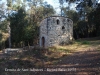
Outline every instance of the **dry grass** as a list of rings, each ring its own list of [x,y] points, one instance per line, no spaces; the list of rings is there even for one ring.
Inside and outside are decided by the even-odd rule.
[[[59,46],[47,48],[46,49],[42,48],[36,48],[32,50],[21,53],[13,56],[8,60],[3,60],[5,59],[0,60],[0,65],[7,64],[3,66],[0,66],[0,68],[4,69],[4,67],[8,67],[13,63],[14,66],[15,64],[18,69],[20,65],[20,67],[25,67],[23,66],[28,67],[28,66],[31,67],[29,66],[34,67],[43,67],[45,65],[57,64],[57,62],[58,62],[63,58],[68,56],[66,55],[72,54],[74,52],[81,51],[85,51],[90,49],[92,50],[96,50],[94,49],[100,50],[100,40],[77,40],[73,42],[74,43],[69,45],[63,46]],[[29,63],[31,64],[28,64]]]
[[[83,51],[81,50],[85,51],[84,50],[92,49],[96,49],[100,50],[100,40],[91,41],[85,40],[79,40],[81,41],[77,40],[73,42],[73,44],[65,46],[58,46],[57,49],[68,50],[71,52],[76,51]]]
[[[63,57],[73,53],[74,52],[80,51],[95,50],[100,50],[100,40],[96,40],[92,41],[93,40],[89,41],[91,40],[77,40],[72,42],[74,43],[69,45],[63,46],[59,46],[47,48],[46,49],[42,48],[36,48],[34,49],[38,51],[36,52],[35,50],[34,52],[30,51],[29,54],[27,51],[26,54],[23,55],[22,58],[23,59],[29,60],[33,62],[36,62],[36,65],[40,65],[44,64],[48,65],[49,64],[55,64],[57,62]],[[35,51],[36,56],[33,56],[34,54]],[[40,50],[40,51],[44,51],[39,53],[40,52],[37,52]],[[41,55],[40,56],[40,57],[37,56]]]

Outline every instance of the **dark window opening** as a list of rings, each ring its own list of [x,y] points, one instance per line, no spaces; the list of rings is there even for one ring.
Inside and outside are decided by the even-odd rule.
[[[62,30],[66,29],[64,28],[66,27],[62,26]]]
[[[62,26],[63,35],[65,32],[65,28],[66,27]]]
[[[61,23],[60,22],[57,18],[57,25]]]

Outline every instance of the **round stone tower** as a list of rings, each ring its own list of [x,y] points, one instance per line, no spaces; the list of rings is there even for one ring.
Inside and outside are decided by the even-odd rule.
[[[73,38],[73,21],[70,19],[66,17],[58,16],[52,16],[45,18],[40,24],[40,42],[39,40],[40,47],[49,47],[53,46],[62,45],[66,43],[70,43],[68,42],[71,41]]]

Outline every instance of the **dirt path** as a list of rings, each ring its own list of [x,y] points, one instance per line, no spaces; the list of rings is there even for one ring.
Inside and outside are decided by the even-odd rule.
[[[100,75],[100,52],[99,50],[91,49],[87,49],[89,50],[85,50],[83,51],[81,50],[68,55],[61,58],[60,58],[59,62],[55,65],[49,65],[44,68],[44,72],[39,71],[37,72],[23,72],[19,73],[17,72],[16,74],[11,72],[10,74],[10,71],[8,75]],[[0,55],[1,55],[0,57],[2,57],[2,52]],[[7,72],[4,73],[0,75],[3,75]]]
[[[61,59],[59,63],[57,64],[59,65],[49,65],[49,68],[52,69],[56,69],[59,71],[55,72],[51,72],[48,74],[45,75],[100,75],[100,51],[96,50],[88,50],[86,51],[78,51],[70,55],[66,56],[62,58]],[[59,69],[59,67],[62,71],[60,73]]]

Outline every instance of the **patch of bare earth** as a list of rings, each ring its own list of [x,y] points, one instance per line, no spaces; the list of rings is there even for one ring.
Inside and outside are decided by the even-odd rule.
[[[58,68],[59,69],[60,68],[65,70],[62,70],[62,72],[57,71],[59,72],[51,72],[54,73],[49,75],[62,75],[60,74],[65,75],[100,75],[100,52],[96,50],[88,50],[86,51],[82,51],[76,52],[72,54],[61,59],[60,62],[59,61],[57,65],[48,66],[50,67],[48,68]]]
[[[31,56],[33,57],[28,59],[32,59],[31,61],[27,59],[26,61],[26,59],[20,60],[14,60],[6,61],[4,62],[8,62],[6,63],[3,62],[5,61],[0,61],[0,69],[1,67],[0,73],[1,73],[0,75],[100,75],[100,40],[96,40],[98,41],[90,41],[90,42],[88,45],[86,41],[84,46],[84,44],[77,44],[77,43],[70,45],[62,47],[58,47],[63,51],[65,52],[60,53],[60,50],[59,52],[51,53],[50,53],[47,55],[49,59],[44,59],[44,56],[42,59],[42,63],[40,58],[36,59],[35,60],[34,56]],[[21,69],[21,70],[22,71],[5,71],[5,68],[14,68],[19,69],[17,68]],[[34,67],[36,66],[36,64],[41,66]],[[67,51],[70,51],[70,53],[67,53]],[[26,69],[24,72],[22,69]],[[33,61],[33,59],[34,58],[35,61]],[[57,61],[56,63],[53,61]],[[32,70],[29,70],[30,69]]]
[[[98,41],[90,41],[90,44],[88,45],[79,45],[79,44],[77,45],[73,45],[73,47],[69,46],[70,50],[71,49],[75,52],[72,52],[72,53],[60,58],[59,62],[55,65],[48,65],[48,67],[55,70],[55,69],[59,71],[56,71],[52,72],[54,71],[49,72],[49,74],[47,73],[46,75],[100,75],[100,40],[96,40]],[[66,48],[68,48],[67,46]],[[72,49],[76,49],[74,50]]]

